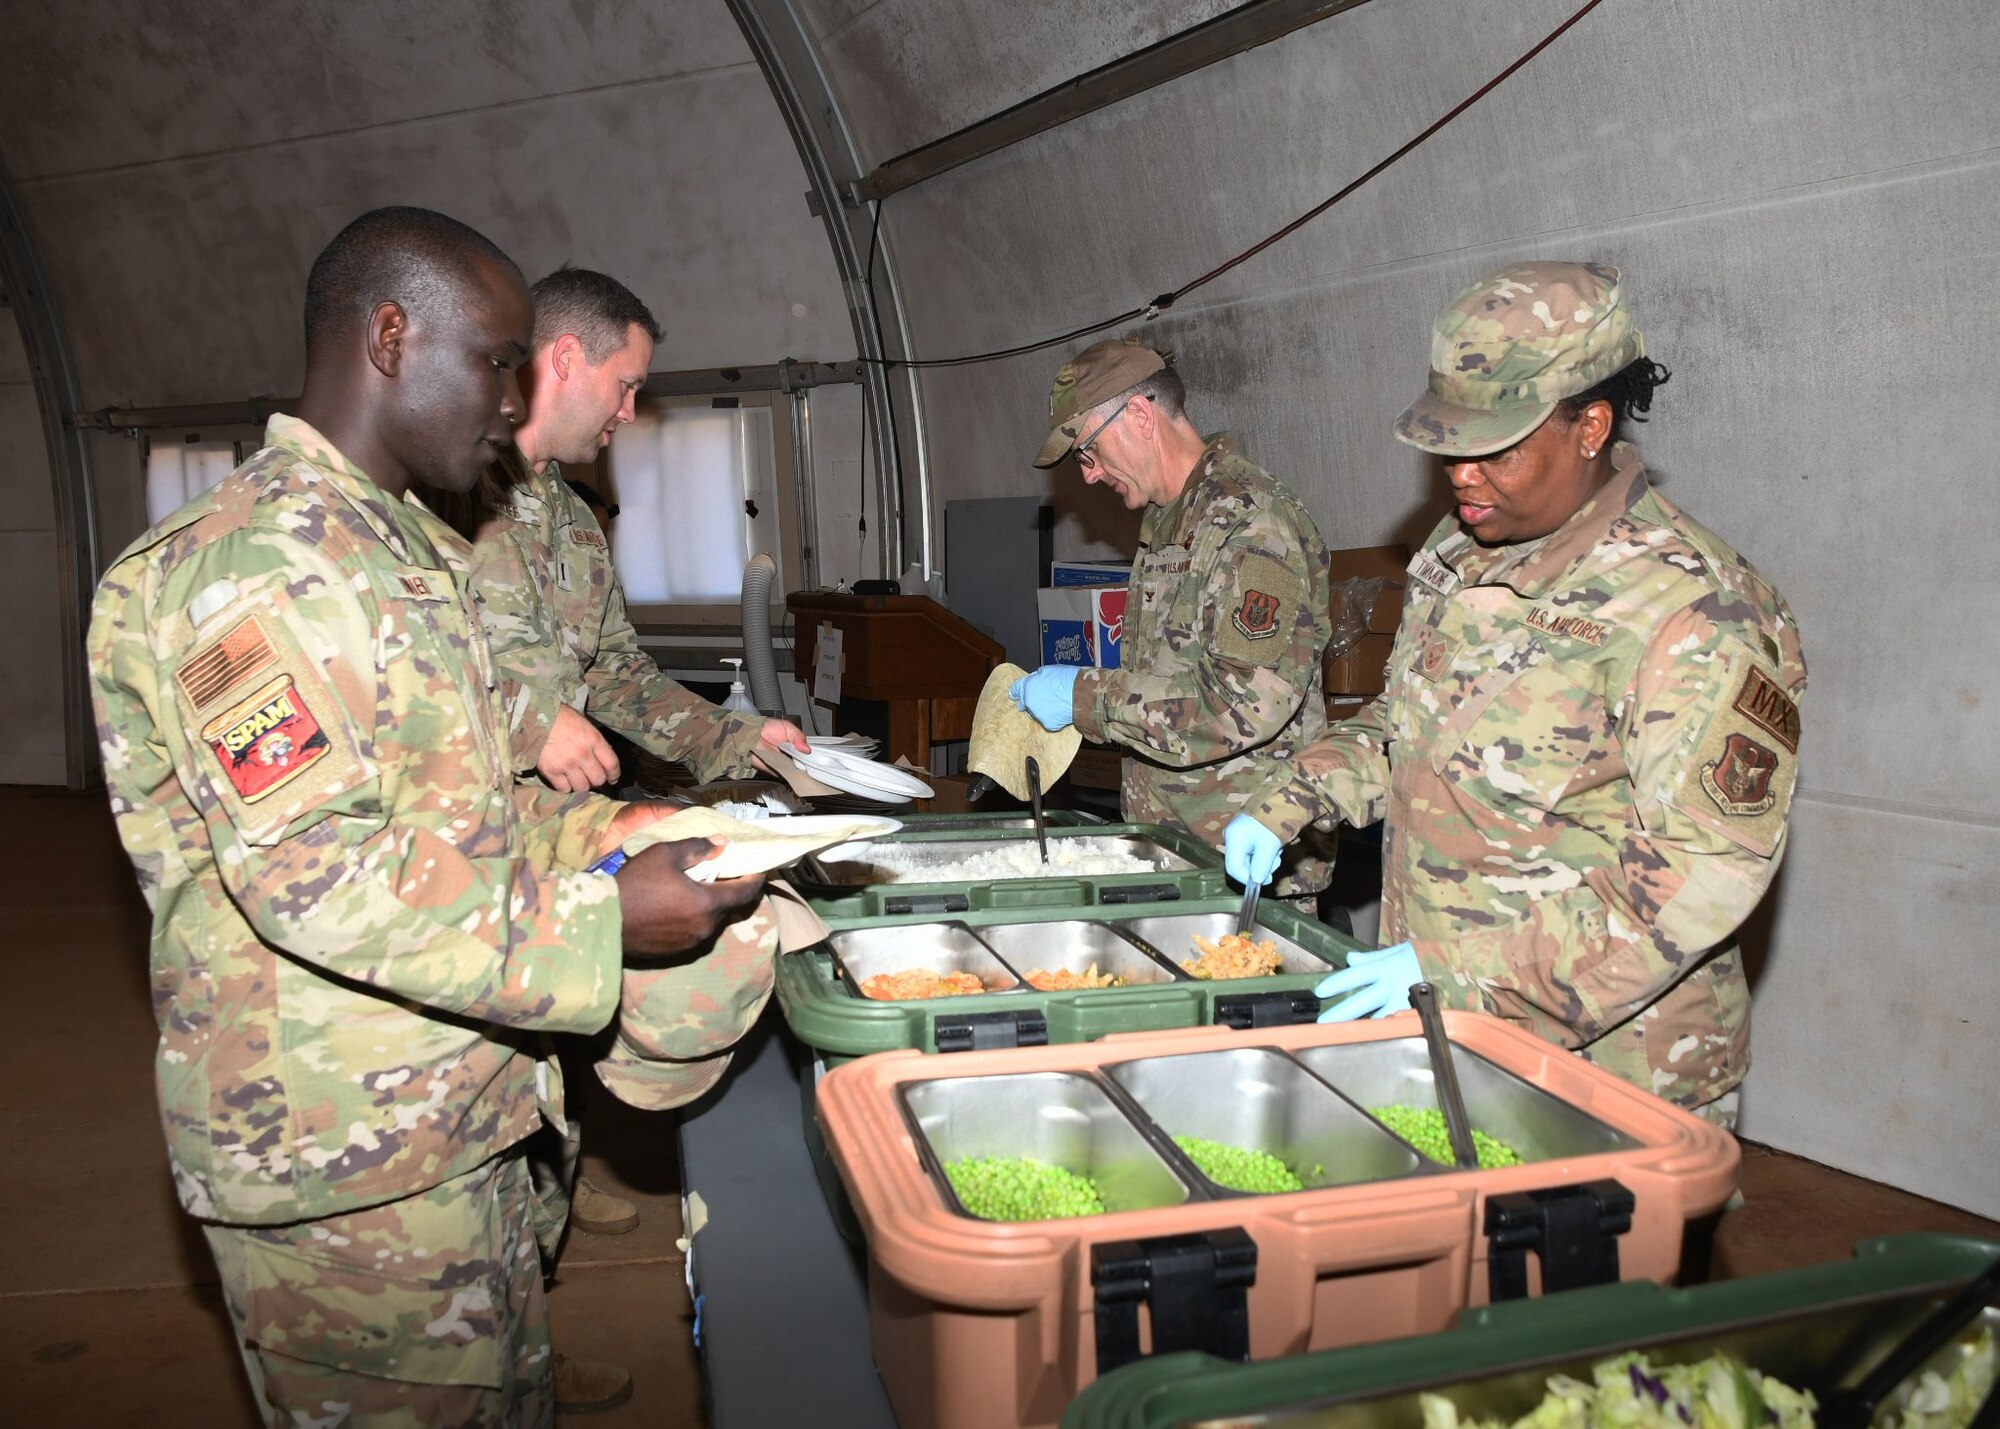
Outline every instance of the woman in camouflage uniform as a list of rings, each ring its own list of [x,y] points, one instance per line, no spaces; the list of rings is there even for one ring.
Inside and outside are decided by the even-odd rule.
[[[1619,429],[1644,415],[1667,371],[1646,358],[1616,270],[1599,264],[1529,263],[1496,272],[1463,291],[1436,322],[1429,390],[1397,422],[1399,439],[1442,457],[1458,504],[1418,553],[1384,694],[1300,756],[1295,768],[1266,787],[1225,832],[1231,874],[1264,879],[1280,846],[1310,824],[1384,822],[1383,932],[1396,946],[1357,956],[1318,990],[1339,1000],[1322,1021],[1403,1010],[1411,983],[1433,981],[1446,1001],[1513,1020],[1667,1098],[1733,1124],[1737,1088],[1748,1066],[1748,986],[1732,936],[1766,891],[1783,855],[1806,679],[1796,625],[1781,596],[1749,563],[1658,493]]]

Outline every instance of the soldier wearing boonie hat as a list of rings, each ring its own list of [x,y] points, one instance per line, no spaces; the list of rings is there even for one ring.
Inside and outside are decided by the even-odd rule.
[[[1731,1125],[1749,1054],[1749,993],[1733,935],[1770,885],[1784,853],[1806,675],[1795,621],[1779,593],[1745,560],[1655,490],[1620,427],[1645,415],[1667,371],[1646,356],[1619,271],[1604,264],[1535,262],[1506,267],[1465,288],[1435,321],[1427,390],[1395,423],[1400,440],[1441,456],[1458,504],[1418,552],[1384,693],[1260,792],[1225,832],[1226,862],[1238,878],[1259,878],[1281,844],[1312,824],[1384,822],[1383,950],[1357,955],[1319,986],[1329,1021],[1402,1011],[1411,983],[1430,980],[1449,1003],[1505,1017],[1715,1121]]]
[[[1050,430],[1033,463],[1043,469],[1072,458],[1086,483],[1106,485],[1145,517],[1126,601],[1119,666],[1111,669],[1048,665],[1015,682],[1014,701],[1052,731],[1074,724],[1086,738],[1126,748],[1120,805],[1125,819],[1181,829],[1214,846],[1250,792],[1268,781],[1326,728],[1319,659],[1330,635],[1327,556],[1315,523],[1290,490],[1237,452],[1229,434],[1205,438],[1184,413],[1185,386],[1167,355],[1135,341],[1112,339],[1088,347],[1061,366],[1050,393]],[[1319,850],[1302,848],[1288,864],[1277,892],[1311,907],[1330,878],[1330,865]]]

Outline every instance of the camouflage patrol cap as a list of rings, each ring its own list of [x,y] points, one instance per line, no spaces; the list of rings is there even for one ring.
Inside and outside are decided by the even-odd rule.
[[[1411,446],[1450,457],[1476,457],[1502,450],[1534,432],[1562,399],[1588,390],[1644,355],[1643,340],[1632,319],[1617,268],[1595,263],[1534,262],[1513,265],[1484,277],[1461,292],[1437,319],[1433,335],[1428,392],[1398,417],[1395,435]]]
[[[1033,463],[1038,469],[1054,466],[1070,451],[1079,437],[1080,417],[1099,404],[1126,391],[1169,364],[1166,356],[1132,339],[1110,339],[1091,345],[1065,363],[1058,371],[1050,396],[1051,431]]]

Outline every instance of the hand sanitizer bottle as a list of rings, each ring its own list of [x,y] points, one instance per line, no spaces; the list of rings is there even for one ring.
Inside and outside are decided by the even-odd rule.
[[[722,708],[754,715],[759,712],[749,697],[742,679],[743,660],[739,658],[725,658],[720,662],[734,667],[729,694],[723,702]]]

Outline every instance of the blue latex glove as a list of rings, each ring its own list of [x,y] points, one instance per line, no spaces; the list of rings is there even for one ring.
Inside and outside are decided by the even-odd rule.
[[[1269,885],[1279,864],[1283,845],[1279,837],[1250,815],[1240,814],[1233,818],[1224,831],[1225,866],[1228,876],[1246,889],[1252,884]]]
[[[1018,680],[1010,687],[1009,694],[1016,707],[1025,710],[1049,731],[1059,731],[1073,724],[1073,689],[1081,667],[1067,666],[1044,666]]]
[[[1384,1017],[1409,1009],[1409,987],[1426,980],[1412,945],[1406,941],[1388,948],[1350,953],[1348,967],[1323,979],[1315,988],[1315,995],[1325,1000],[1350,993],[1343,1001],[1319,1014],[1319,1023],[1354,1020],[1365,1017]]]

